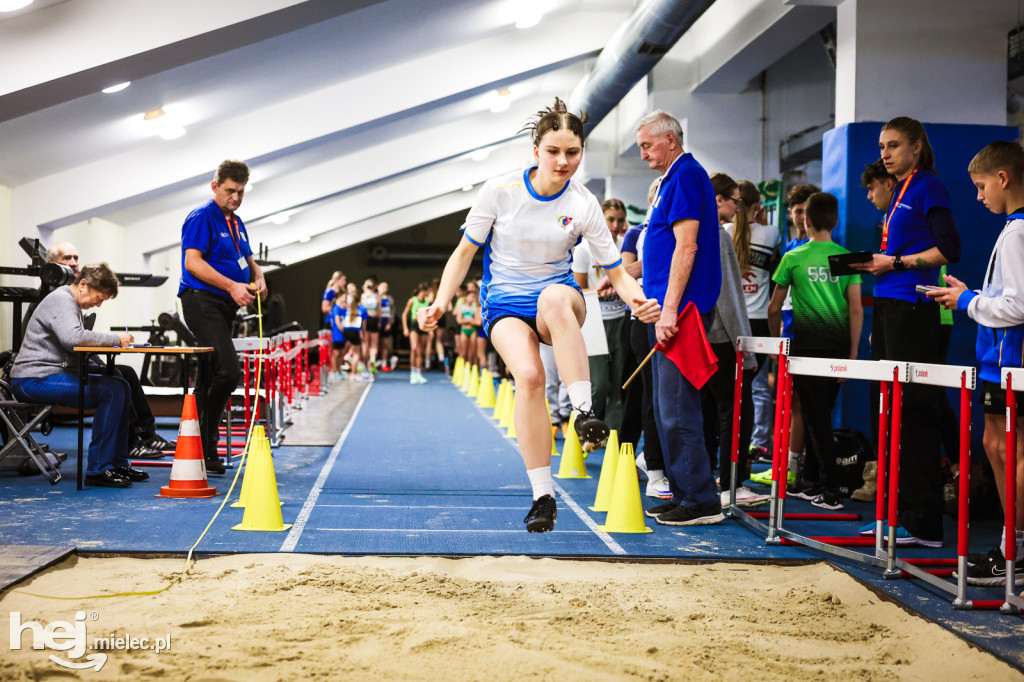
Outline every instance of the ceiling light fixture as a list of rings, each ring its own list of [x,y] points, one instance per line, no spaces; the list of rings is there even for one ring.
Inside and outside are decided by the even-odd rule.
[[[490,148],[482,148],[474,151],[470,154],[470,158],[475,161],[483,161],[487,159],[490,152]]]
[[[277,225],[281,225],[285,224],[289,221],[290,217],[287,213],[283,212],[274,215],[270,217],[271,222]]]
[[[157,121],[153,128],[160,137],[165,140],[171,140],[179,138],[186,134],[186,129],[167,116],[165,111],[161,108],[158,108],[147,111],[143,116],[144,121]]]
[[[35,0],[0,0],[0,12],[12,12],[30,5]]]
[[[462,191],[465,192],[471,191],[474,187],[474,185],[470,184],[462,187]]]
[[[541,20],[543,16],[543,10],[538,3],[524,3],[514,26],[518,29],[526,29],[537,25]]]
[[[102,93],[107,94],[113,94],[121,91],[127,89],[130,85],[132,81],[125,81],[125,82],[102,89]]]
[[[308,243],[313,238],[309,236],[306,236],[299,239],[299,243]]]
[[[500,113],[509,109],[512,99],[511,95],[512,93],[510,88],[501,88],[492,96],[490,109],[492,113]]]

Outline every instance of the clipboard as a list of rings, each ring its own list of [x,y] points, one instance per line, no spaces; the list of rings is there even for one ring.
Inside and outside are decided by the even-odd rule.
[[[865,263],[870,262],[873,258],[873,252],[869,251],[862,251],[850,253],[831,255],[828,258],[830,276],[834,277],[848,275],[859,274],[862,272],[849,266],[852,264],[857,263]]]

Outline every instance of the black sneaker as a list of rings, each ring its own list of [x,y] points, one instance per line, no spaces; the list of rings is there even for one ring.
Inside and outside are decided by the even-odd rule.
[[[583,450],[589,452],[603,447],[610,433],[608,426],[594,415],[593,411],[577,411],[574,423],[575,429]]]
[[[716,503],[700,508],[688,508],[681,505],[672,510],[659,515],[655,517],[656,522],[663,525],[680,526],[709,525],[717,523],[725,519],[720,504]]]
[[[656,505],[645,510],[645,515],[651,518],[655,518],[660,515],[676,509],[679,506],[671,502],[667,502],[662,504]]]
[[[93,475],[86,475],[84,479],[86,485],[96,487],[123,488],[131,487],[132,484],[130,480],[124,477],[112,469]]]
[[[994,548],[984,555],[974,555],[974,561],[969,557],[966,580],[968,584],[978,586],[1002,586],[1006,584],[1006,561],[1000,549]],[[1016,570],[1013,583],[1018,586],[1024,585],[1024,573]],[[957,578],[957,574],[955,570],[952,577]]]
[[[750,462],[771,464],[773,460],[772,452],[766,446],[752,446],[749,451],[748,458]]]
[[[143,444],[150,449],[165,453],[175,451],[177,445],[176,441],[168,441],[158,434],[155,434],[154,436],[144,441]]]
[[[787,496],[812,501],[826,492],[824,486],[813,485],[804,487],[797,484],[792,486],[787,486]]]
[[[145,460],[159,459],[165,456],[165,452],[149,448],[145,443],[139,442],[129,450],[128,459]]]
[[[205,466],[208,474],[225,474],[226,470],[225,466],[219,457],[215,459],[205,459]]]
[[[529,512],[524,519],[527,531],[532,533],[537,532],[537,533],[550,531],[554,528],[557,512],[555,499],[550,495],[547,494],[534,501],[532,506]]]
[[[130,464],[118,467],[114,467],[113,471],[122,477],[127,479],[132,482],[141,482],[149,479],[150,475],[146,472],[131,466]]]
[[[811,500],[811,504],[816,507],[831,510],[838,510],[844,508],[843,501],[843,496],[836,490],[826,490]]]

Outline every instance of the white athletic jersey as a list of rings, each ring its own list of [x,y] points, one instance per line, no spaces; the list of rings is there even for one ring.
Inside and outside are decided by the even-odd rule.
[[[612,239],[597,199],[578,181],[571,179],[559,193],[550,197],[538,196],[529,184],[529,168],[488,180],[481,189],[461,229],[470,242],[484,247],[484,274],[482,282],[482,298],[486,307],[535,309],[537,296],[551,283],[573,283],[571,271],[571,251],[583,237],[589,241],[597,262],[608,268],[621,264],[621,257]]]
[[[588,241],[584,240],[573,250],[572,272],[587,275],[586,288],[595,288],[600,280],[604,277],[605,273],[603,268],[594,261]],[[627,305],[619,296],[615,295],[607,299],[601,299],[600,304],[602,320],[615,320],[621,318],[625,313]],[[616,248],[621,249],[622,237],[617,237],[615,241]]]
[[[766,319],[769,302],[769,284],[771,276],[770,268],[781,240],[778,228],[751,222],[750,227],[751,240],[750,245],[750,266],[741,275],[741,280],[747,312],[749,319]],[[734,223],[724,224],[724,228],[732,237],[734,230]]]

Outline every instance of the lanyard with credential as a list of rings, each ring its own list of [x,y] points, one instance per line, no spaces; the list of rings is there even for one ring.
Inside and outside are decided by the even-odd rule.
[[[229,216],[225,215],[225,217],[228,227],[229,232],[236,250],[236,253],[241,257],[239,242],[238,228],[237,223],[237,218],[233,216]]]
[[[900,203],[904,195],[914,178],[920,167],[916,167],[904,183],[889,212],[887,213],[883,222],[883,230],[880,251],[885,252],[888,244],[889,226],[891,219]]]

